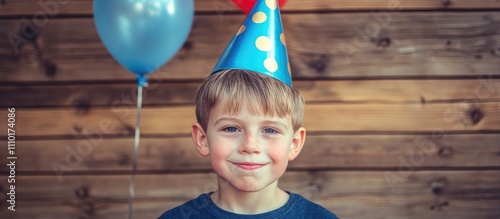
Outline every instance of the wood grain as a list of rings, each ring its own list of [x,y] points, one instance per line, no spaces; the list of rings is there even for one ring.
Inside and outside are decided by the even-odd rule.
[[[294,87],[302,93],[307,103],[329,102],[334,103],[428,103],[466,101],[500,101],[500,96],[494,92],[500,89],[500,79],[494,79],[486,77],[478,77],[477,79],[459,80],[345,80],[334,81],[326,80],[302,81],[294,80]],[[9,107],[55,107],[59,106],[76,107],[109,106],[123,106],[133,104],[135,100],[137,84],[110,84],[58,85],[34,85],[0,86],[0,93],[9,94],[0,99],[0,106]],[[160,106],[185,104],[192,105],[198,88],[201,83],[197,82],[179,82],[163,81],[150,84],[143,92],[143,106]]]
[[[468,13],[448,12],[411,12],[392,14],[379,22],[372,13],[357,13],[291,14],[283,17],[291,66],[294,78],[325,79],[410,78],[462,77],[473,77],[491,75],[497,76],[500,68],[500,34],[496,31],[500,26],[500,12],[474,12]],[[103,46],[95,30],[93,19],[54,19],[38,30],[38,35],[25,42],[13,47],[7,36],[0,39],[0,82],[58,82],[133,81],[134,76],[113,60]],[[231,38],[243,19],[243,15],[226,15],[222,21],[215,15],[197,15],[189,38],[181,51],[165,66],[156,73],[150,75],[152,82],[177,79],[200,80],[208,75]],[[28,25],[21,20],[0,20],[0,35],[15,34],[20,37]]]
[[[311,200],[318,203],[335,212],[342,218],[456,218],[495,218],[500,216],[498,205],[500,198],[500,171],[416,171],[412,172],[368,171],[348,171],[344,172],[287,172],[279,182],[283,189],[298,193]],[[13,214],[4,209],[0,214],[9,218],[17,217],[22,218],[29,216],[40,218],[81,217],[104,218],[125,215],[128,195],[128,175],[97,175],[73,176],[65,175],[60,182],[56,176],[19,176],[16,202],[20,203],[19,211]],[[157,215],[202,193],[213,191],[217,187],[215,174],[170,174],[166,175],[138,175],[136,185],[135,214],[140,215]],[[386,176],[392,174],[404,176],[397,181],[387,181]],[[6,182],[0,181],[1,186],[5,188]],[[39,185],[45,185],[42,190]]]
[[[391,1],[383,0],[362,0],[353,2],[338,0],[320,1],[322,0],[290,0],[283,9],[284,14],[290,11],[319,11],[368,10],[393,10],[397,9],[402,10],[434,10],[439,9],[443,10],[456,9],[487,9],[491,10],[500,8],[498,1],[492,0],[480,0],[476,1],[454,0],[448,4],[446,2],[431,0],[412,1],[400,0]],[[78,15],[90,15],[93,13],[92,6],[92,0],[72,0],[46,1],[28,0],[4,0],[0,7],[0,16],[11,15],[19,16],[24,15],[28,16],[40,12],[44,12],[49,15],[67,16]],[[230,12],[239,12],[239,9],[228,0],[195,0],[195,8],[196,12],[209,12],[223,15]],[[49,4],[44,2],[53,2],[59,4],[51,4],[51,8],[43,8]]]
[[[487,131],[500,131],[500,112],[498,102],[479,103],[471,101],[470,102],[423,104],[306,104],[303,125],[310,132],[426,132],[430,133],[435,130],[468,132]],[[84,108],[79,107],[74,109],[59,108],[49,109],[23,109],[16,111],[16,126],[19,141],[24,137],[41,137],[58,136],[79,137],[83,138],[87,135],[94,133],[106,135],[133,136],[136,117],[135,104],[125,106]],[[174,106],[170,107],[146,107],[141,112],[141,133],[145,135],[190,135],[192,123],[196,121],[194,111],[194,106]],[[0,136],[6,136],[8,126],[2,126],[0,130]],[[7,111],[0,111],[0,118],[7,118]]]
[[[305,147],[299,157],[292,162],[279,184],[282,188],[299,194],[337,213],[340,218],[411,219],[500,218],[500,32],[500,0],[418,0],[363,0],[355,1],[289,0],[282,15],[295,87],[303,93],[307,102],[304,125],[308,131]],[[0,218],[124,218],[127,213],[136,105],[134,76],[118,64],[105,49],[95,30],[92,11],[92,0],[0,0],[0,107],[16,107],[16,213],[7,210],[8,181],[0,176]],[[163,212],[199,195],[217,189],[216,176],[211,172],[210,161],[197,153],[190,137],[190,125],[195,121],[193,99],[201,80],[207,76],[244,18],[243,14],[227,0],[195,0],[195,19],[191,33],[183,47],[167,65],[150,75],[150,87],[146,88],[141,124],[142,131],[133,218],[156,218]],[[33,27],[34,15],[51,17],[46,23]],[[0,124],[0,144],[6,145],[6,126]],[[8,171],[5,157],[0,160],[0,171],[4,177]],[[0,118],[7,118],[6,110],[0,110]],[[45,3],[59,3],[44,10]]]
[[[360,169],[387,168],[396,169],[401,166],[408,165],[415,169],[470,168],[487,168],[500,166],[500,134],[480,134],[470,135],[435,133],[430,135],[309,135],[306,140],[305,146],[298,158],[288,166],[292,169]],[[17,141],[18,162],[22,164],[15,169],[20,173],[33,172],[52,172],[59,166],[69,168],[67,172],[73,174],[83,172],[96,174],[120,171],[124,174],[130,172],[133,150],[133,138],[108,138],[95,135],[87,139],[82,139]],[[143,138],[141,140],[137,169],[141,172],[167,171],[180,172],[207,171],[211,169],[209,159],[198,154],[190,137],[162,138]],[[0,163],[0,171],[10,171],[3,159]]]

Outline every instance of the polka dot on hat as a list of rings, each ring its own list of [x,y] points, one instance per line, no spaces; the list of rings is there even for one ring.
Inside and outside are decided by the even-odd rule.
[[[278,69],[278,64],[274,58],[266,58],[264,62],[264,66],[269,72],[273,73],[277,71]]]
[[[277,4],[276,0],[266,0],[265,2],[268,7],[272,10],[275,10],[277,8]]]
[[[267,15],[263,12],[259,12],[261,11],[257,12],[252,16],[252,20],[253,22],[258,24],[261,23],[265,22],[267,19]]]
[[[271,51],[269,50],[273,49],[272,41],[269,37],[265,36],[261,36],[256,39],[255,44],[258,50],[259,49],[261,51]]]
[[[283,45],[286,46],[286,42],[285,37],[283,33],[281,33],[280,36],[280,40]]]

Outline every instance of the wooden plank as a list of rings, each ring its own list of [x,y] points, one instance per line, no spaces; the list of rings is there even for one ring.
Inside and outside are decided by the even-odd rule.
[[[475,103],[471,102],[427,104],[310,104],[305,106],[305,116],[303,124],[310,132],[430,132],[437,130],[450,131],[500,131],[500,111],[498,102]],[[132,136],[134,131],[136,116],[135,104],[122,107],[96,108],[82,108],[68,109],[64,108],[46,109],[21,109],[16,112],[16,124],[17,136],[25,137],[64,136],[85,137],[86,133],[98,133],[106,135]],[[191,125],[195,120],[194,106],[174,106],[172,107],[146,107],[141,112],[141,133],[147,135],[190,135]],[[7,136],[7,126],[2,126],[0,130],[0,136]],[[7,111],[0,111],[0,118],[7,118]]]
[[[290,14],[283,17],[289,49],[291,67],[295,79],[306,78],[347,78],[442,77],[489,75],[499,75],[500,34],[496,31],[500,26],[500,12],[445,13],[441,12],[414,12],[394,14],[378,23],[373,13],[340,13]],[[128,72],[112,59],[103,46],[96,33],[93,19],[54,19],[49,21],[46,26],[38,29],[39,34],[34,42],[11,44],[8,37],[0,38],[0,81],[13,82],[96,81],[113,81],[122,80],[133,81],[134,75]],[[243,19],[243,15],[226,15],[222,22],[217,15],[196,15],[194,26],[186,44],[172,60],[155,74],[151,74],[152,80],[179,79],[201,79],[207,76]],[[0,35],[19,34],[28,26],[21,20],[1,20],[0,25]]]
[[[415,169],[463,168],[500,167],[500,134],[485,134],[465,135],[437,133],[432,135],[311,135],[307,137],[304,149],[296,160],[290,163],[289,167],[293,169],[309,169],[307,170],[330,168],[364,169],[371,168],[397,168],[401,165],[408,163]],[[102,172],[130,171],[133,151],[133,138],[112,139],[95,135],[88,139],[80,140],[50,140],[16,141],[17,160],[19,164],[16,169],[19,173],[40,171],[52,172],[61,165],[69,169],[65,173],[89,172],[95,174]],[[138,170],[142,172],[163,171],[189,172],[210,170],[210,160],[198,154],[190,137],[164,138],[146,138],[142,137],[138,160]],[[0,165],[0,171],[8,172],[7,160],[1,160]]]
[[[496,96],[495,91],[500,89],[500,79],[482,78],[463,80],[360,80],[325,81],[318,80],[312,81],[294,81],[294,87],[301,91],[308,103],[322,102],[351,103],[426,103],[475,100],[486,101],[500,101],[500,96]],[[46,86],[40,85],[0,86],[0,93],[9,94],[0,99],[0,106],[9,107],[37,107],[70,106],[82,107],[101,106],[121,106],[134,104],[137,84],[96,84],[74,85],[50,85]],[[151,106],[185,104],[193,104],[195,95],[200,84],[199,82],[173,82],[165,81],[150,84],[143,92],[143,106]]]
[[[427,171],[405,172],[406,176],[391,187],[384,177],[389,174],[401,174],[397,172],[365,171],[349,171],[347,172],[287,172],[279,182],[282,188],[299,194],[332,210],[341,218],[438,218],[442,219],[453,218],[496,218],[500,216],[498,205],[500,198],[500,171]],[[72,218],[83,215],[94,218],[114,218],[118,215],[125,215],[128,195],[129,176],[123,175],[106,176],[100,175],[77,176],[64,176],[62,183],[54,176],[19,176],[16,185],[16,203],[19,203],[19,210],[14,213],[2,211],[5,217],[30,215],[30,218],[59,218],[63,215]],[[135,202],[137,216],[141,213],[157,215],[170,208],[195,197],[199,194],[209,192],[217,188],[214,174],[170,174],[168,175],[140,175],[136,177]],[[45,208],[44,215],[35,210]],[[7,182],[1,181],[2,188],[6,186]]]
[[[477,1],[455,0],[449,3],[432,0],[411,1],[401,0],[390,1],[384,0],[363,0],[352,2],[337,0],[322,1],[320,0],[290,0],[283,9],[284,13],[288,11],[318,11],[369,10],[393,10],[396,8],[402,10],[433,10],[440,9],[444,10],[455,9],[488,9],[492,10],[500,8],[498,1],[492,0],[481,0]],[[92,0],[55,0],[51,1],[23,0],[3,0],[0,6],[0,16],[13,15],[24,15],[28,16],[39,12],[52,15],[53,14],[65,16],[72,15],[90,15],[93,13],[92,4]],[[223,14],[229,12],[237,12],[240,10],[228,0],[195,0],[195,8],[196,12],[210,12]],[[48,8],[49,3],[53,3]]]
[[[11,219],[23,219],[27,218],[38,219],[69,218],[83,218],[102,219],[127,218],[128,210],[128,204],[124,204],[125,200],[121,201],[118,203],[109,200],[107,201],[89,201],[80,201],[52,203],[52,202],[45,204],[40,202],[35,205],[24,206],[20,205],[16,206],[16,212],[6,212],[6,210],[0,211],[0,216]],[[163,201],[144,201],[138,202],[136,201],[133,206],[133,213],[132,218],[157,218],[165,211],[181,204],[183,202]]]
[[[0,106],[23,107],[64,106],[88,107],[95,106],[123,106],[135,103],[137,94],[137,84],[127,83],[129,84],[93,84],[77,85],[21,86],[0,86],[0,93],[9,94],[0,100]],[[200,82],[167,82],[150,83],[143,91],[143,106],[160,105],[193,104]]]

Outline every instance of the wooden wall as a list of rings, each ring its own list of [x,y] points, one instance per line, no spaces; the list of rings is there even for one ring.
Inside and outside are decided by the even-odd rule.
[[[305,149],[280,182],[283,188],[299,193],[337,213],[342,218],[398,219],[403,218],[500,218],[500,2],[496,0],[364,0],[356,1],[290,0],[282,14],[295,85],[305,96],[307,103],[304,125],[309,131]],[[135,78],[115,62],[104,48],[94,28],[91,0],[0,0],[0,127],[1,145],[0,218],[126,218],[135,120]],[[197,154],[189,136],[190,124],[194,121],[193,98],[198,85],[207,76],[244,17],[228,0],[196,0],[196,16],[190,37],[176,57],[158,72],[151,75],[142,113],[142,133],[133,218],[155,218],[164,211],[215,188],[216,182],[208,161]],[[16,107],[16,212],[7,211],[8,169],[6,165],[7,107]]]

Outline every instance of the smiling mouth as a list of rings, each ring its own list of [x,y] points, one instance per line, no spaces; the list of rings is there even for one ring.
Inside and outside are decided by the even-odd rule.
[[[258,169],[266,165],[264,164],[247,163],[235,163],[233,164],[240,168],[246,170],[253,170]]]

